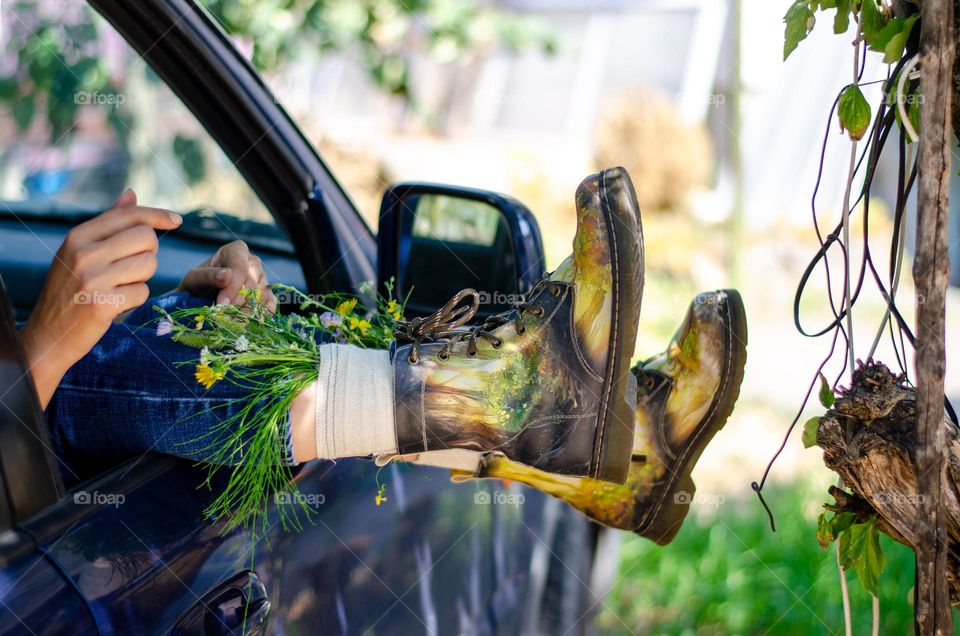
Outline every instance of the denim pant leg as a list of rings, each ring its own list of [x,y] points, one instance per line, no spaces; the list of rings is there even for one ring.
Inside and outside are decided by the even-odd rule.
[[[178,292],[152,299],[129,315],[122,324],[114,324],[92,350],[68,371],[58,387],[48,407],[47,418],[53,443],[67,481],[72,482],[100,473],[106,466],[153,451],[199,461],[207,460],[208,448],[215,440],[205,435],[217,424],[233,416],[243,407],[235,400],[249,396],[244,389],[229,382],[218,382],[208,391],[193,378],[199,350],[174,342],[169,335],[157,336],[153,305],[169,308],[205,305],[207,301]],[[289,418],[283,425],[280,440],[285,464],[294,463]]]

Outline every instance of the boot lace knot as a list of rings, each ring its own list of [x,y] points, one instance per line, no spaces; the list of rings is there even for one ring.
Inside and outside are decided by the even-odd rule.
[[[504,341],[492,331],[512,321],[518,334],[523,334],[527,328],[522,315],[529,313],[537,317],[544,316],[544,307],[525,301],[514,304],[511,310],[489,317],[481,324],[471,327],[464,326],[475,316],[480,304],[480,294],[469,287],[457,293],[442,307],[432,314],[422,318],[418,317],[396,323],[393,334],[397,340],[410,341],[412,345],[408,358],[409,364],[418,364],[421,349],[422,344],[443,341],[445,346],[436,355],[440,360],[447,360],[457,344],[463,341],[468,343],[466,354],[469,358],[478,355],[477,340],[482,338],[498,349]],[[562,296],[564,283],[544,277],[534,285],[527,297],[532,298],[544,289],[556,297]],[[467,299],[471,301],[468,305],[460,305]]]

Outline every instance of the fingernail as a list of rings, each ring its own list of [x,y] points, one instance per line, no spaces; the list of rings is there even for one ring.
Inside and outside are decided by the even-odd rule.
[[[224,305],[229,303],[229,297],[226,293],[222,293],[218,295],[216,302],[219,305]]]
[[[228,278],[230,270],[225,268],[219,270],[216,274],[216,280],[219,282],[225,282]]]
[[[173,212],[168,212],[169,215],[172,222],[176,225],[180,225],[183,221],[183,217],[180,215]]]

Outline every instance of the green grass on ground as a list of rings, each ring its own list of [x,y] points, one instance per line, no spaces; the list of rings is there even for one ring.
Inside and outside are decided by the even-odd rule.
[[[777,532],[772,534],[764,511],[753,493],[741,499],[728,499],[716,508],[716,515],[696,515],[694,510],[674,542],[665,548],[631,535],[622,546],[620,577],[607,599],[597,625],[602,634],[734,635],[739,634],[843,634],[843,618],[839,577],[832,545],[829,551],[823,551],[815,540],[817,506],[828,499],[825,492],[802,484],[769,488],[764,493],[776,513]],[[884,536],[880,538],[887,565],[880,580],[881,634],[912,634],[914,566],[912,551]],[[869,634],[871,625],[871,597],[858,583],[856,574],[848,572],[854,634]],[[960,613],[955,612],[955,623],[960,624]]]

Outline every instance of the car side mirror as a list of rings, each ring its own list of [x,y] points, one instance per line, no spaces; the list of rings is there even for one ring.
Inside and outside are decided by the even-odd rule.
[[[394,297],[407,300],[407,317],[427,315],[442,307],[455,293],[470,287],[480,293],[480,305],[476,316],[483,318],[506,310],[522,299],[544,273],[544,254],[538,224],[529,209],[511,197],[484,190],[409,181],[392,186],[385,193],[382,201],[378,239],[378,282],[381,293],[385,293],[387,281],[394,280]]]

